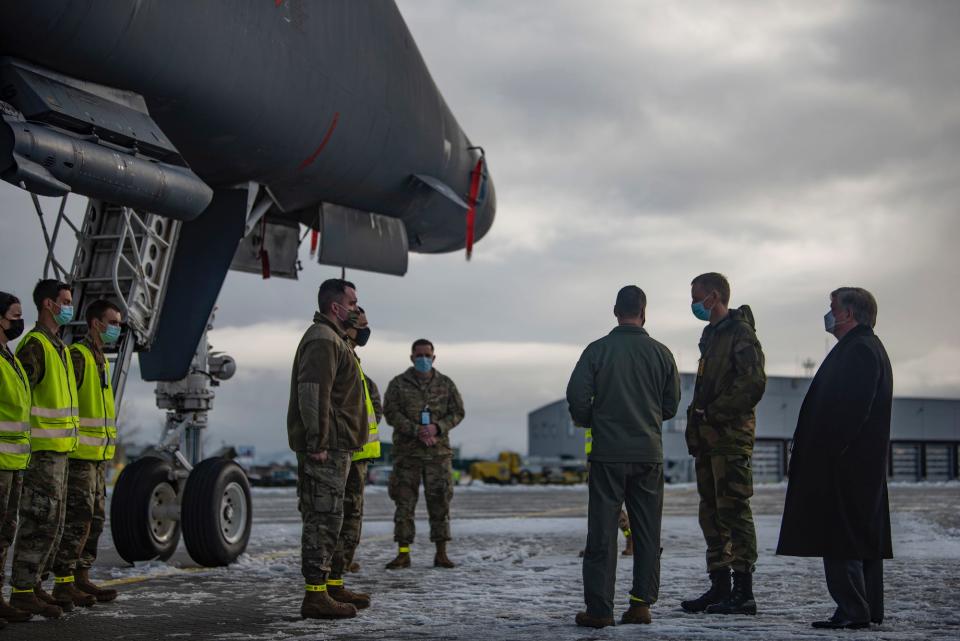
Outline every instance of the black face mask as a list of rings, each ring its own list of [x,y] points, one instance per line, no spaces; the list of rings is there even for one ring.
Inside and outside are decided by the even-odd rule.
[[[2,330],[8,340],[14,340],[20,336],[23,332],[25,327],[23,319],[18,319],[16,320],[8,320],[11,324],[10,329]]]
[[[356,343],[358,346],[362,346],[366,345],[369,340],[371,334],[371,330],[368,326],[363,328],[359,328],[355,331],[357,331]]]

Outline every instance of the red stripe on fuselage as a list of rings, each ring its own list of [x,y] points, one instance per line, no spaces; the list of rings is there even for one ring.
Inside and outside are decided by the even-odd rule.
[[[322,141],[315,151],[300,164],[297,170],[303,170],[314,162],[330,140],[339,120],[339,112],[334,114],[334,115],[331,123]]]

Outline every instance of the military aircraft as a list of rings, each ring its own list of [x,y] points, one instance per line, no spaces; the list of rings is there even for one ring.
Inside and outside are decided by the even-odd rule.
[[[298,249],[307,236],[319,263],[403,276],[410,251],[432,253],[470,249],[492,226],[497,202],[483,150],[465,135],[439,92],[393,0],[204,0],[103,0],[96,2],[48,0],[0,4],[0,178],[31,193],[48,249],[47,269],[71,282],[80,319],[88,302],[106,295],[122,304],[129,329],[112,359],[115,390],[120,398],[134,351],[138,353],[143,380],[156,381],[158,406],[168,411],[166,431],[158,447],[123,470],[111,501],[112,532],[118,552],[129,561],[171,557],[182,535],[191,557],[201,565],[227,565],[245,550],[251,522],[249,485],[240,467],[226,457],[204,458],[201,441],[216,384],[236,371],[231,357],[210,351],[205,335],[225,276],[230,268],[295,279]],[[45,215],[38,196],[66,197],[72,193],[90,199],[82,223],[72,223],[62,203],[53,220]],[[59,234],[73,231],[79,241],[70,269],[53,252]],[[84,331],[80,323],[66,328],[71,337]]]

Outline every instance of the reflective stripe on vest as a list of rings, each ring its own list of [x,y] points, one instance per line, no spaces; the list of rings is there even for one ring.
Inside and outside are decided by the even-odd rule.
[[[592,428],[587,428],[585,432],[585,454],[589,455],[592,451]]]
[[[81,386],[78,390],[80,438],[76,451],[70,455],[70,459],[99,461],[112,459],[115,451],[116,429],[114,400],[109,363],[104,363],[104,376],[106,380],[106,388],[102,383],[101,374],[94,355],[87,345],[79,343],[69,347],[84,357],[84,373]]]
[[[26,373],[15,356],[12,364],[4,357],[0,356],[0,470],[12,471],[25,469],[30,458],[30,422],[31,396]]]
[[[357,365],[363,386],[365,403],[368,420],[368,436],[367,441],[361,450],[353,454],[352,459],[354,461],[373,459],[379,458],[381,454],[381,449],[378,431],[378,423],[367,380],[358,360]]]
[[[43,349],[44,357],[44,377],[32,390],[32,406],[30,411],[31,445],[33,451],[51,451],[65,453],[73,452],[77,446],[77,431],[79,424],[76,384],[73,367],[68,351],[61,357],[51,341],[39,329],[29,332],[18,348],[18,352],[32,340],[37,340]]]

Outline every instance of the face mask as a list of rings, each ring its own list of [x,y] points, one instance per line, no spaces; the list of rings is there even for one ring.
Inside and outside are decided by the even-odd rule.
[[[74,316],[74,310],[72,305],[61,305],[60,310],[54,317],[57,324],[61,326],[65,325],[71,322]]]
[[[358,346],[362,346],[366,345],[369,340],[371,334],[371,330],[368,326],[363,328],[359,328],[356,330],[357,334],[355,341]]]
[[[121,333],[121,327],[114,325],[108,325],[105,331],[100,333],[100,336],[103,343],[108,345],[113,344],[117,341]]]
[[[6,330],[2,330],[8,340],[14,340],[22,334],[24,330],[24,319],[10,320],[7,321],[12,325]]]
[[[832,310],[826,313],[824,317],[824,321],[825,331],[829,333],[833,333],[837,323],[834,315]]]
[[[432,358],[425,356],[421,356],[414,359],[414,366],[417,371],[423,373],[427,373],[431,371],[432,367]]]
[[[705,307],[703,303],[706,299],[706,297],[701,301],[692,303],[691,308],[693,313],[696,318],[702,321],[708,321],[710,318],[710,311]]]

